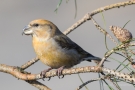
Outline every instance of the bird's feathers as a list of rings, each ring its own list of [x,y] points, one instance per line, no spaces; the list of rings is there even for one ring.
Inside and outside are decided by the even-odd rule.
[[[45,20],[40,19],[30,22],[30,23],[28,28],[25,28],[24,33],[25,34],[27,35],[27,30],[31,30],[31,34],[28,34],[33,36],[33,46],[36,53],[40,60],[45,64],[53,68],[58,68],[62,66],[65,66],[69,68],[85,60],[89,61],[93,60],[98,61],[102,60],[100,58],[96,57],[82,49],[80,46],[75,43],[69,38],[65,35],[58,29],[56,25],[55,26],[52,22]]]
[[[66,36],[63,34],[61,34],[54,37],[55,40],[59,45],[60,46],[63,48],[68,49],[66,50],[72,49],[76,50],[78,53],[79,55],[80,53],[81,58],[92,57],[95,61],[95,59],[96,57],[89,53],[84,50],[78,45]],[[97,59],[99,59],[98,57]],[[89,58],[89,59],[90,59],[91,58]]]

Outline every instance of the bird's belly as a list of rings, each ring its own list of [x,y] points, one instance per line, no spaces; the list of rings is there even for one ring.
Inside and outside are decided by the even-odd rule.
[[[75,65],[79,63],[79,57],[80,57],[77,51],[73,49],[68,49],[60,47],[59,45],[52,40],[45,42],[39,42],[38,40],[34,40],[33,43],[34,49],[37,55],[42,62],[47,65],[51,67],[52,68],[61,68],[59,67],[64,66],[68,68],[73,67],[71,66]]]
[[[78,59],[79,59],[78,55],[74,52],[69,50],[68,51],[62,50],[52,50],[50,51],[49,51],[40,56],[39,57],[42,62],[47,65],[53,68],[61,68],[59,67],[64,66],[68,68],[72,67],[74,65],[78,64]]]

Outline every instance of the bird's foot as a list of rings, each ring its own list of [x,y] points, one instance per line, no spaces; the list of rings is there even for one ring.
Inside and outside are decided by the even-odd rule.
[[[53,68],[48,68],[47,70],[41,71],[40,76],[41,76],[43,81],[46,81],[44,79],[47,72],[51,70]],[[48,81],[52,78],[50,77],[49,77]]]
[[[60,80],[60,78],[64,78],[64,74],[63,76],[62,73],[62,72],[65,67],[66,66],[61,66],[63,67],[58,68],[56,72],[59,78]],[[62,77],[59,76],[61,76],[62,74]]]

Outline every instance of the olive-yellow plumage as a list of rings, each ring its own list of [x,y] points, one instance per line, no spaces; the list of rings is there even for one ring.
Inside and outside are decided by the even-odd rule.
[[[39,59],[45,64],[49,66],[53,69],[58,69],[62,67],[63,68],[69,68],[85,60],[89,61],[94,60],[99,61],[102,59],[98,57],[96,57],[82,49],[80,46],[75,43],[65,35],[58,29],[56,25],[55,25],[51,22],[47,20],[39,19],[31,21],[27,27],[25,27],[23,33],[26,35],[32,35],[32,41],[34,49]]]
[[[65,66],[70,67],[76,64],[77,62],[76,57],[75,57],[73,53],[72,55],[72,50],[69,54],[67,51],[67,54],[62,52],[65,52],[64,48],[63,50],[56,44],[58,43],[55,43],[52,39],[50,40],[44,41],[46,42],[38,40],[37,38],[33,37],[33,46],[35,51],[37,55],[43,63],[53,68],[58,68],[65,65]],[[51,45],[49,44],[52,43]],[[54,46],[55,44],[55,48]],[[56,51],[58,52],[55,52]]]

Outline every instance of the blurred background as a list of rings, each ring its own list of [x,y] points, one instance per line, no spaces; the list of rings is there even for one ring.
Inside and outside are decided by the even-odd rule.
[[[83,17],[86,13],[91,12],[96,9],[104,6],[120,2],[127,1],[125,0],[77,0],[77,16],[78,17],[74,18],[75,14],[75,1],[73,0],[67,0],[69,2],[67,3],[66,4],[66,0],[64,0],[63,1],[57,12],[58,13],[54,12],[59,2],[59,0],[27,0],[29,1],[23,0],[1,0],[0,5],[0,58],[0,62],[1,64],[5,64],[13,66],[20,66],[30,60],[36,56],[34,51],[32,47],[32,41],[30,36],[22,36],[22,30],[30,21],[41,18],[49,20],[56,24],[61,31],[65,31],[68,28],[73,24]],[[71,33],[67,36],[69,37],[75,42],[80,45],[83,49],[89,52],[94,55],[102,58],[106,52],[107,50],[105,46],[105,36],[98,30],[97,29],[92,22],[93,21],[88,21],[76,29]],[[113,36],[113,35],[109,29],[109,26],[114,25],[118,26],[123,27],[125,23],[131,20],[126,26],[125,28],[131,31],[134,37],[135,31],[135,13],[134,11],[135,5],[131,5],[131,6],[122,7],[103,12],[105,18],[106,24],[106,26],[104,26],[104,22],[100,13],[94,16],[94,19]],[[41,82],[49,87],[53,90],[75,90],[78,86],[82,84],[77,74],[73,75],[67,75],[62,79],[57,78],[59,77],[52,77],[50,81],[46,81],[49,79],[45,79],[45,81],[39,80]],[[25,82],[26,81],[19,80],[8,74],[1,72],[0,73],[0,89],[3,90],[36,90],[38,89],[34,87]],[[27,69],[25,70],[29,72],[35,74],[39,73],[43,70],[48,68],[48,67],[39,61]],[[84,73],[79,75],[81,76],[81,77],[84,82],[91,79],[99,77],[97,73]],[[115,69],[118,65],[118,63],[111,59],[107,59],[111,61],[112,62],[106,62],[104,66],[112,69]],[[91,90],[100,90],[100,86],[98,81],[88,84],[87,87]],[[125,83],[119,83],[120,86],[122,90],[126,90],[128,89],[133,90],[134,87],[132,85]],[[110,49],[111,49],[116,46],[115,45],[108,37],[107,40],[107,44],[109,48]],[[95,65],[95,63],[83,62],[80,64],[76,66],[79,67],[91,65]],[[110,56],[120,61],[123,61],[124,59],[118,55],[112,54],[114,55]],[[108,85],[107,87],[105,83],[104,86],[105,90],[108,90]],[[111,83],[107,80],[114,89],[116,89],[113,85],[112,83]],[[87,90],[84,88],[80,89],[83,90]]]

